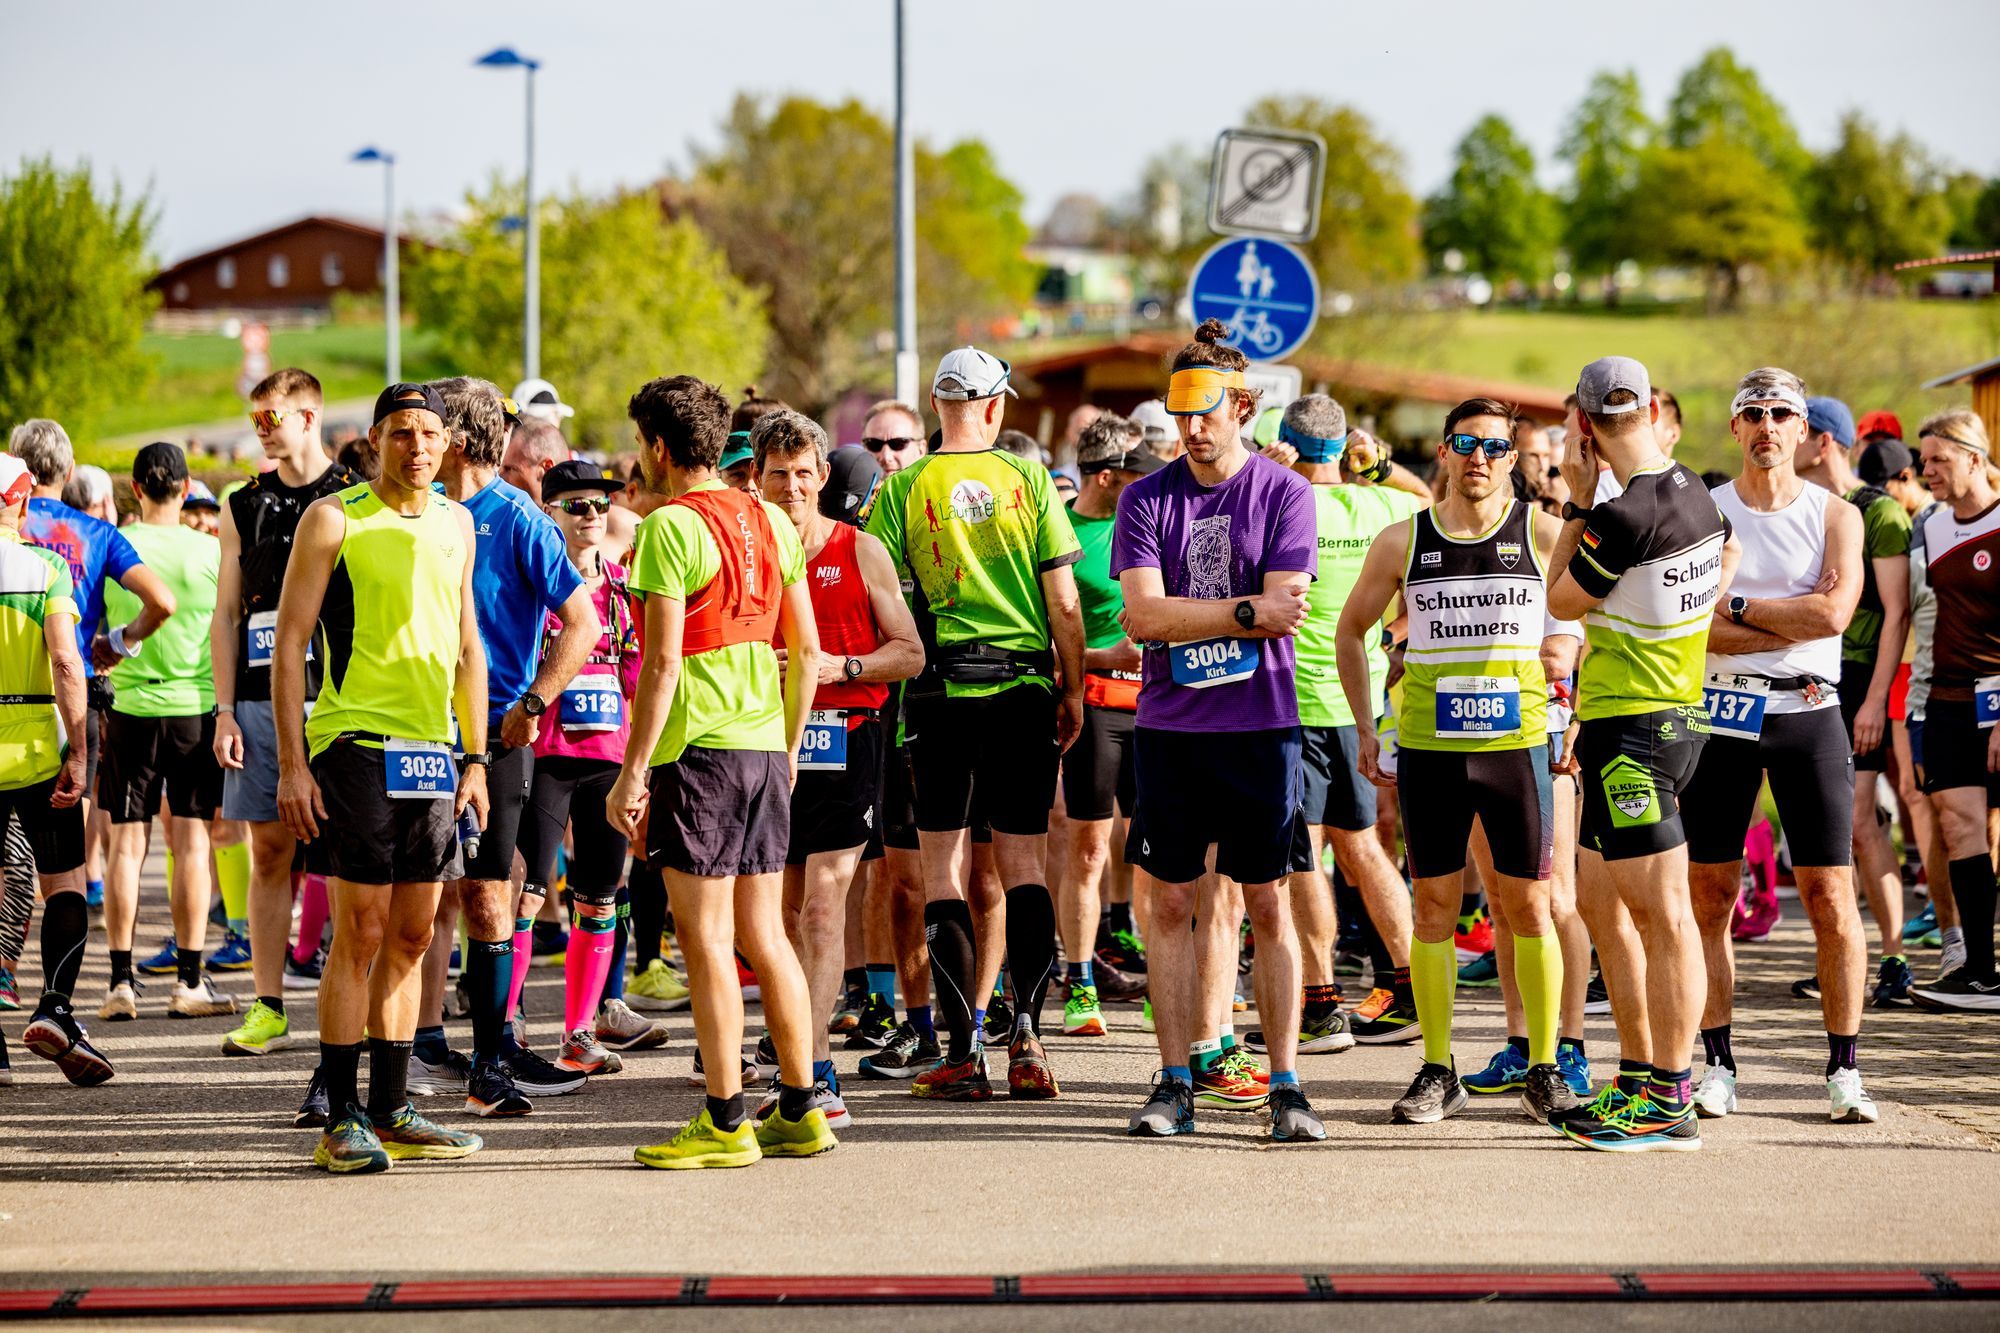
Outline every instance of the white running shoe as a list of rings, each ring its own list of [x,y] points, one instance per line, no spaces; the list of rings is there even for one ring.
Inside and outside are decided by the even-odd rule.
[[[235,998],[216,989],[211,978],[203,975],[193,987],[176,982],[169,1003],[169,1018],[198,1018],[233,1014],[238,1011]]]
[[[1865,1091],[1857,1068],[1849,1067],[1837,1070],[1826,1082],[1830,1101],[1830,1120],[1839,1123],[1875,1123],[1879,1118],[1878,1108]]]
[[[1967,960],[1966,947],[1962,938],[1949,938],[1944,941],[1939,962],[1938,975],[1940,979],[1963,967]]]
[[[635,1012],[621,999],[610,999],[604,1003],[595,1021],[594,1034],[599,1042],[612,1051],[622,1051],[653,1048],[665,1044],[669,1034],[665,1024],[650,1020]]]
[[[1707,1066],[1692,1099],[1692,1104],[1698,1116],[1711,1119],[1724,1117],[1737,1110],[1738,1100],[1736,1091],[1737,1075],[1725,1066],[1711,1064]]]
[[[98,1012],[100,1019],[107,1021],[127,1021],[136,1019],[136,983],[132,981],[122,981],[109,987],[106,998]]]
[[[851,1116],[841,1096],[823,1079],[814,1084],[809,1108],[822,1111],[829,1127],[844,1130],[851,1126]],[[755,1118],[761,1122],[775,1112],[779,1103],[778,1095],[774,1092],[765,1098],[755,1112]]]

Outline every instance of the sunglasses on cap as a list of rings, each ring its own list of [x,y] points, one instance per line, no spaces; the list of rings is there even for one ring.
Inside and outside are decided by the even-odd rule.
[[[900,450],[909,446],[923,443],[920,437],[889,437],[885,438],[865,437],[859,442],[871,452],[879,452],[886,448]]]
[[[613,503],[606,495],[592,497],[577,497],[554,502],[552,506],[570,515],[581,517],[592,513],[607,514]]]
[[[1752,404],[1739,409],[1738,415],[1744,420],[1754,425],[1761,424],[1768,417],[1775,424],[1781,424],[1801,415],[1793,407],[1782,405],[1767,408],[1763,406]]]
[[[1211,367],[1188,367],[1171,373],[1164,409],[1171,415],[1207,415],[1221,405],[1229,389],[1245,389],[1247,385],[1242,372]]]
[[[289,416],[300,415],[308,409],[261,409],[252,411],[247,415],[255,428],[276,430]]]
[[[1488,459],[1496,459],[1512,451],[1515,447],[1511,439],[1495,438],[1485,438],[1463,433],[1455,433],[1446,437],[1446,442],[1453,451],[1461,456],[1470,456],[1477,450],[1482,450]]]

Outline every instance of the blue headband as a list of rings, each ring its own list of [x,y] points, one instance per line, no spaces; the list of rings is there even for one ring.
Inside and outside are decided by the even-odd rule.
[[[1301,462],[1324,463],[1335,461],[1344,453],[1348,438],[1347,434],[1332,438],[1323,438],[1307,435],[1297,430],[1287,421],[1280,421],[1279,440],[1297,449]]]

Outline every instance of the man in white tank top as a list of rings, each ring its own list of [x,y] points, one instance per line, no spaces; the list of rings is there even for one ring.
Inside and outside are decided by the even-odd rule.
[[[1767,773],[1792,854],[1799,895],[1816,939],[1817,974],[1796,993],[1821,1000],[1830,1050],[1826,1072],[1832,1120],[1873,1122],[1878,1114],[1862,1088],[1854,1056],[1865,992],[1866,949],[1851,872],[1853,762],[1838,698],[1841,639],[1864,585],[1860,511],[1798,475],[1794,459],[1808,432],[1804,384],[1787,370],[1766,367],[1744,376],[1732,406],[1731,429],[1743,451],[1742,475],[1711,492],[1742,546],[1741,562],[1709,633],[1704,697],[1712,731],[1681,803],[1689,838],[1691,898],[1703,946],[1709,988],[1700,1027],[1707,1067],[1693,1101],[1699,1116],[1718,1118],[1735,1109],[1737,1070],[1730,1042],[1734,968],[1729,926],[1739,887],[1744,840]]]

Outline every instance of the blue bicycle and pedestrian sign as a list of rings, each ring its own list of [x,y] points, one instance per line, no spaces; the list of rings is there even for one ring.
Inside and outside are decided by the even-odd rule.
[[[1294,247],[1268,237],[1236,237],[1220,242],[1207,251],[1195,267],[1190,292],[1194,323],[1214,317],[1230,327],[1230,343],[1254,360],[1275,362],[1302,345],[1316,323],[1320,298],[1318,281],[1308,260]]]

